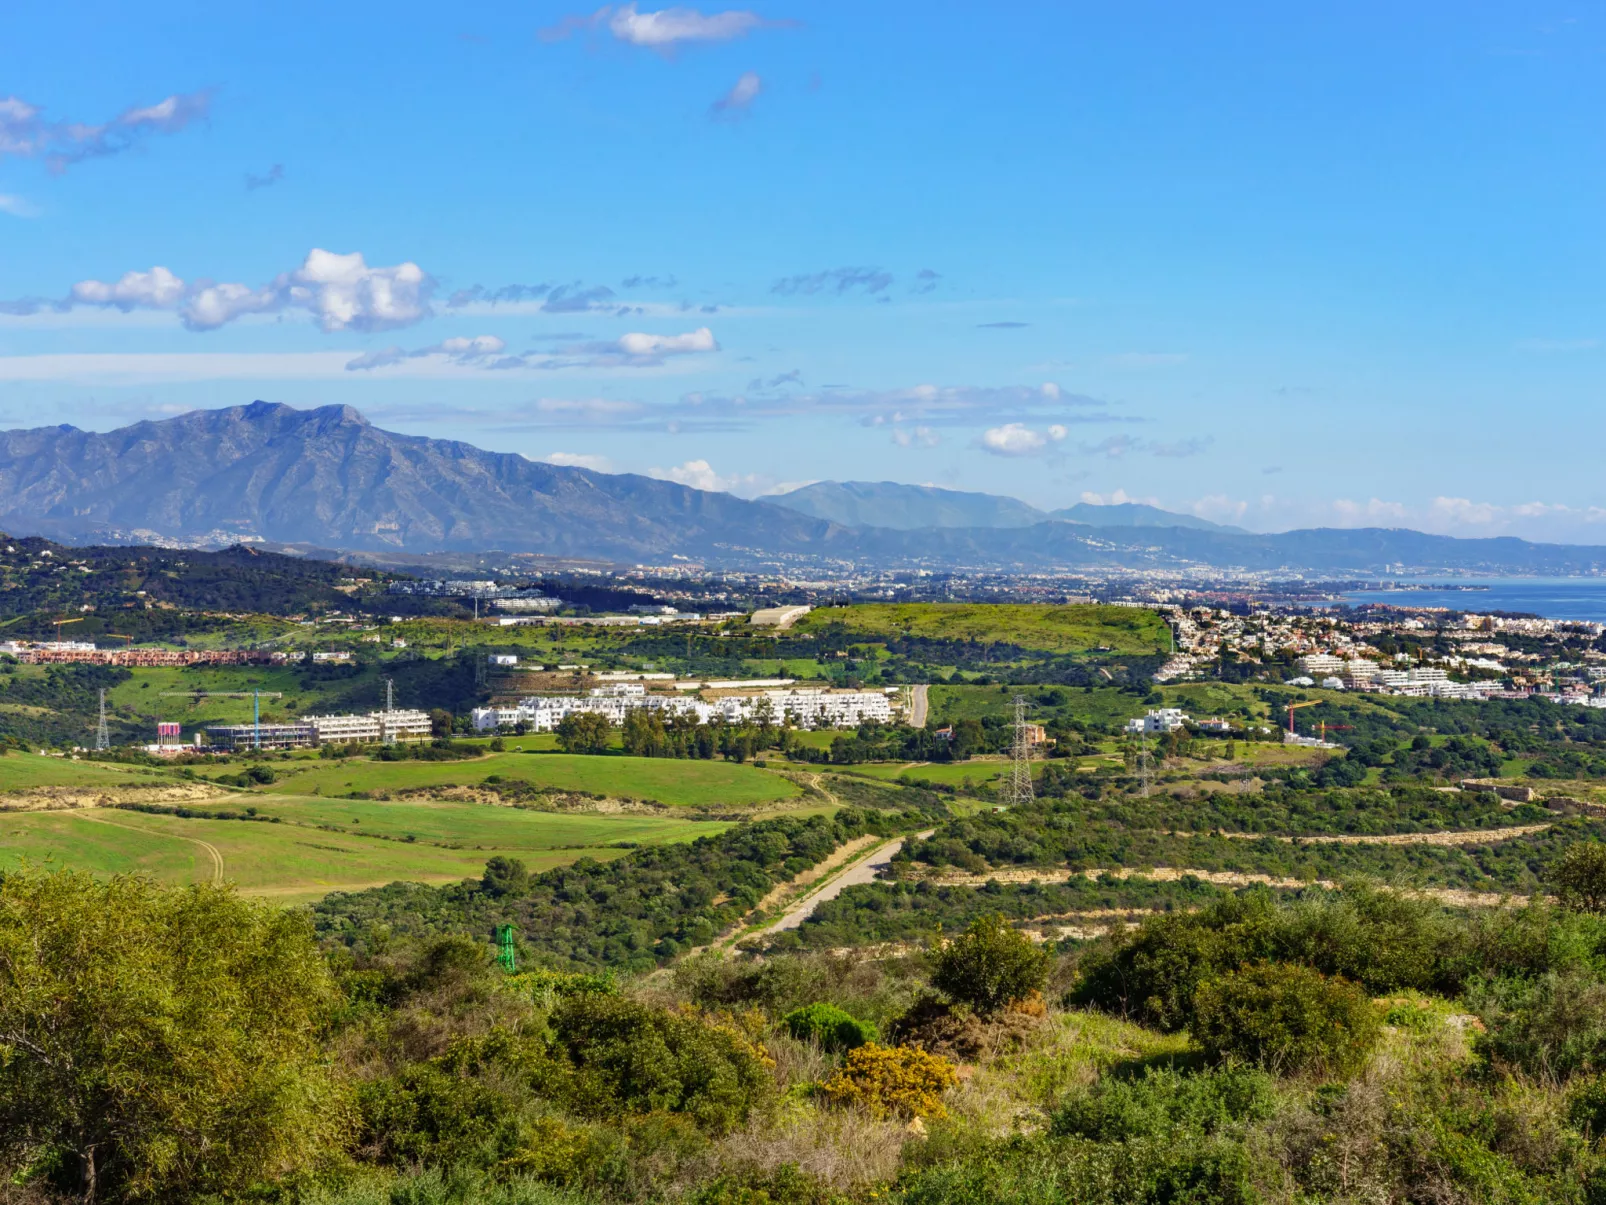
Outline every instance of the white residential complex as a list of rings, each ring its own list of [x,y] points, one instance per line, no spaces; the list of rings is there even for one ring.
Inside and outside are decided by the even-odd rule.
[[[629,710],[654,710],[667,717],[685,714],[701,723],[717,722],[742,723],[758,719],[767,705],[769,717],[777,724],[785,720],[799,728],[852,728],[868,722],[890,723],[892,719],[892,691],[831,691],[820,689],[778,689],[752,694],[719,696],[712,699],[647,693],[645,687],[636,683],[623,683],[594,688],[584,695],[530,696],[520,700],[516,706],[475,709],[471,715],[476,730],[485,731],[524,724],[531,731],[551,731],[570,713],[588,712],[604,715],[612,724],[622,724]]]
[[[1144,717],[1131,719],[1127,722],[1126,731],[1137,734],[1166,734],[1185,726],[1190,718],[1182,711],[1176,708],[1150,709]]]
[[[358,714],[311,716],[302,717],[299,723],[312,727],[316,744],[373,743],[430,739],[432,731],[429,713],[417,710],[392,710]]]

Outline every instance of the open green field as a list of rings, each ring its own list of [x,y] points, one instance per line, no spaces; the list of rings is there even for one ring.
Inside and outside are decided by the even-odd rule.
[[[475,848],[515,849],[532,851],[607,846],[626,842],[644,844],[686,840],[723,831],[730,824],[650,814],[605,814],[544,811],[449,800],[412,800],[400,802],[267,797],[255,806],[261,815],[300,825],[337,829],[354,835],[423,841]],[[233,799],[194,807],[197,812],[240,810]]]
[[[973,761],[916,764],[898,763],[872,763],[840,768],[839,772],[863,775],[885,780],[897,780],[907,776],[910,780],[960,787],[967,783],[982,785],[997,779],[1009,769],[1009,763],[1002,761]],[[1033,767],[1040,772],[1040,765]]]
[[[507,752],[463,762],[349,762],[297,761],[283,767],[291,773],[265,790],[274,794],[339,796],[355,792],[398,792],[455,785],[480,785],[493,776],[562,791],[578,791],[611,797],[650,800],[677,806],[749,806],[776,803],[800,796],[800,789],[785,778],[760,769],[731,762]]]
[[[0,793],[41,787],[64,786],[128,786],[165,784],[174,781],[169,776],[141,773],[136,768],[36,754],[14,752],[0,758]]]
[[[233,881],[245,892],[293,902],[395,881],[447,882],[480,875],[487,859],[499,854],[519,859],[536,871],[587,857],[606,859],[622,855],[626,844],[689,840],[723,831],[727,824],[653,817],[573,815],[447,802],[371,803],[348,801],[286,800],[266,803],[261,814],[282,817],[282,823],[193,819],[116,809],[92,809],[0,815],[0,868],[27,862],[85,869],[97,874],[142,873],[167,882]]]
[[[797,630],[819,629],[839,622],[855,633],[886,637],[907,635],[921,638],[1005,643],[1048,653],[1086,652],[1102,647],[1118,653],[1153,654],[1170,648],[1169,632],[1160,617],[1147,609],[1088,605],[1057,606],[1022,604],[886,604],[820,608],[803,617],[795,626]]]

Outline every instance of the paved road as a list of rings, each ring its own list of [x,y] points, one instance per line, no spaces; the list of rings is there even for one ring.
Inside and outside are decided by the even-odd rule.
[[[863,859],[801,900],[775,923],[768,927],[767,932],[774,932],[798,928],[817,906],[835,898],[850,886],[874,882],[880,869],[888,864],[904,844],[902,837],[886,842]],[[917,835],[921,838],[930,836],[933,829]]]
[[[924,684],[912,686],[909,723],[912,728],[923,728],[926,723],[928,711],[928,686]]]

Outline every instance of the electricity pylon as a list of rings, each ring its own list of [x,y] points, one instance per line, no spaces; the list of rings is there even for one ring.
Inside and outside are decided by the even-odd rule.
[[[1151,771],[1151,761],[1149,753],[1147,726],[1140,730],[1140,745],[1138,759],[1138,767],[1140,779],[1140,792],[1142,797],[1146,798],[1150,795]]]
[[[96,740],[96,751],[108,751],[110,747],[109,732],[106,711],[106,690],[102,687],[99,692],[99,716]]]
[[[1014,737],[1010,770],[1002,794],[1009,805],[1015,807],[1031,803],[1034,799],[1034,791],[1031,769],[1031,751],[1026,714],[1028,703],[1024,696],[1017,695],[1014,699]]]

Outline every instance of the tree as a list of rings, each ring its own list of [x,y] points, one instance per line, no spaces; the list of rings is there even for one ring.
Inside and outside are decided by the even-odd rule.
[[[605,716],[597,712],[582,711],[568,713],[559,723],[556,729],[557,740],[561,748],[567,753],[596,754],[606,751],[611,730],[609,722]]]
[[[667,751],[668,735],[662,720],[658,715],[643,708],[634,708],[627,712],[622,731],[622,742],[624,750],[628,755],[648,757],[664,755]]]
[[[498,855],[489,859],[482,875],[481,890],[493,896],[522,895],[528,891],[530,877],[527,867],[521,860]]]
[[[349,1114],[343,1094],[321,1055],[317,1035],[338,995],[303,915],[240,899],[232,889],[201,885],[173,890],[133,876],[101,881],[83,873],[22,870],[0,877],[0,1162],[10,1170],[40,1168],[85,1201],[179,1200],[205,1194],[231,1194],[258,1180],[304,1168],[343,1145]]]
[[[454,718],[451,711],[441,708],[435,708],[430,711],[431,730],[432,736],[439,738],[449,738],[452,733]]]
[[[1047,979],[1051,959],[1047,952],[1033,944],[1023,933],[1008,926],[1000,913],[977,918],[962,935],[946,944],[939,953],[932,984],[955,1000],[968,1003],[982,1011],[993,1011],[1042,989]]]
[[[1275,1073],[1293,1073],[1308,1069],[1344,1074],[1359,1067],[1380,1033],[1381,1021],[1363,988],[1339,977],[1330,978],[1299,964],[1266,962],[1203,982],[1195,993],[1192,1032],[1210,1059],[1248,1061]]]
[[[1606,845],[1595,841],[1575,842],[1568,847],[1553,873],[1553,882],[1562,905],[1572,911],[1606,912]]]

